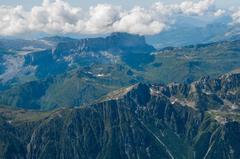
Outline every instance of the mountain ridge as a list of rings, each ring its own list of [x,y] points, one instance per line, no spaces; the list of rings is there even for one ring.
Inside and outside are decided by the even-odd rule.
[[[40,112],[6,108],[0,107],[0,122],[2,122],[0,129],[1,134],[5,134],[5,138],[0,138],[0,145],[5,144],[6,146],[0,152],[0,156],[7,157],[14,157],[31,159],[38,158],[108,158],[149,158],[153,159],[166,158],[190,159],[195,158],[199,159],[203,158],[236,159],[240,156],[238,144],[240,140],[237,134],[240,133],[240,118],[235,108],[235,115],[228,111],[217,108],[208,107],[208,109],[196,109],[177,101],[173,102],[171,97],[176,95],[173,90],[177,90],[184,93],[186,89],[180,85],[172,89],[172,84],[168,85],[156,85],[139,83],[111,94],[94,104],[77,108],[64,108],[55,110],[48,112]],[[217,79],[207,80],[204,78],[195,83],[206,86],[210,85],[215,86],[211,81],[222,80],[223,90],[228,91],[238,90],[239,95],[240,81],[239,74],[234,74],[230,73]],[[200,96],[192,99],[201,101],[203,106],[208,103],[202,95],[200,91],[197,91]],[[198,87],[202,92],[206,92],[204,87]],[[236,98],[229,98],[234,102],[238,102]],[[209,99],[216,99],[209,95]],[[170,89],[169,94],[167,93],[166,89]],[[239,102],[238,109],[240,109]]]

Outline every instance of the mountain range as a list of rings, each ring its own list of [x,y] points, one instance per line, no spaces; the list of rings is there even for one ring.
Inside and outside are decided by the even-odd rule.
[[[170,31],[155,37],[147,37],[125,33],[115,33],[102,37],[78,39],[58,36],[46,37],[34,40],[12,39],[0,39],[0,158],[7,159],[67,159],[71,158],[98,159],[213,159],[240,159],[240,153],[240,55],[240,41],[237,33],[239,29],[222,26],[214,25],[203,26],[196,25],[180,32],[177,28],[174,33]],[[202,35],[197,36],[196,30],[201,30]],[[168,38],[173,33],[177,38]],[[211,27],[213,32],[205,34]],[[156,38],[152,43],[149,38]],[[194,33],[195,37],[188,32]],[[194,40],[188,37],[197,38]]]
[[[192,158],[201,159],[205,158],[208,159],[216,158],[221,159],[238,159],[240,155],[239,145],[240,141],[239,135],[240,131],[240,115],[239,117],[240,103],[239,99],[240,93],[240,74],[236,72],[223,75],[215,79],[205,77],[199,80],[189,84],[183,84],[173,83],[168,85],[160,84],[147,84],[141,83],[109,93],[91,105],[85,106],[78,108],[64,108],[51,111],[32,111],[20,109],[13,109],[6,107],[0,107],[0,158],[27,158],[31,159],[54,158],[83,158],[96,159],[96,158],[143,159],[147,158],[152,159],[171,159],[175,158],[180,159]]]
[[[174,26],[169,28],[165,31],[158,34],[147,36],[146,37],[147,42],[151,44],[157,48],[174,47],[179,47],[188,45],[203,44],[221,41],[230,40],[235,40],[240,39],[240,34],[239,25],[232,25],[231,23],[232,19],[228,16],[218,17],[210,21],[205,20],[208,18],[200,18],[200,19],[193,16],[194,17],[182,17],[180,16]]]
[[[140,82],[153,83],[162,83],[177,82],[190,83],[204,76],[216,77],[220,75],[231,71],[240,67],[239,40],[233,40],[223,41],[205,44],[199,44],[180,47],[169,47],[162,49],[156,49],[152,46],[148,44],[143,36],[127,34],[128,33],[114,33],[109,36],[98,38],[78,39],[74,39],[66,37],[49,37],[36,40],[9,40],[4,39],[0,41],[2,47],[0,55],[1,64],[0,65],[0,104],[23,108],[38,109],[51,109],[59,107],[73,107],[81,105],[88,105],[102,96],[114,90]]]

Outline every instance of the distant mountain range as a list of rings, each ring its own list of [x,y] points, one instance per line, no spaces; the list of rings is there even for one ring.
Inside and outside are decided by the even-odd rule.
[[[150,36],[146,36],[146,39],[149,44],[151,44],[157,48],[163,48],[171,46],[172,47],[178,47],[190,45],[203,44],[220,41],[233,40],[239,40],[240,38],[240,33],[239,26],[237,25],[231,25],[231,20],[228,16],[226,17],[221,17],[220,19],[218,18],[210,22],[201,22],[201,20],[193,18],[188,18],[188,21],[186,21],[186,17],[180,18],[179,18],[178,22],[173,26],[175,27],[171,27],[167,30],[158,34]]]

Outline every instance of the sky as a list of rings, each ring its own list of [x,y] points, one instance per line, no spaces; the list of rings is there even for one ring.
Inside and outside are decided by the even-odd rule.
[[[0,0],[0,36],[22,36],[38,34],[51,34],[56,35],[79,34],[104,34],[114,32],[124,32],[143,35],[152,35],[160,33],[174,26],[178,21],[178,17],[193,17],[197,19],[214,19],[228,16],[232,20],[228,23],[231,25],[240,25],[240,0],[86,0],[6,0]]]
[[[121,5],[127,8],[129,8],[135,5],[145,6],[149,6],[149,4],[160,1],[158,0],[68,0],[69,3],[76,6],[79,6],[86,9],[99,3],[106,3],[116,5]],[[39,5],[43,2],[40,0],[0,0],[0,5],[22,5],[29,9],[30,8],[35,5]],[[216,0],[216,6],[220,8],[227,8],[232,6],[236,6],[236,5],[240,6],[240,0]],[[182,0],[160,0],[162,2],[167,3],[179,3],[184,1]]]

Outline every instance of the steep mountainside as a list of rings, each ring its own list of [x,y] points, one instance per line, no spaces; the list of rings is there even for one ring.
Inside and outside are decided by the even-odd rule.
[[[113,92],[101,98],[94,104],[74,109],[61,109],[50,112],[41,112],[27,111],[2,107],[0,110],[0,154],[1,158],[27,158],[31,159],[52,158],[82,158],[97,159],[107,158],[132,159],[136,158],[165,159],[187,159],[210,159],[214,158],[223,159],[236,159],[240,158],[240,151],[239,147],[240,141],[240,118],[239,114],[240,106],[239,102],[240,88],[240,74],[236,73],[221,76],[217,79],[204,78],[191,84],[178,84],[162,85],[138,84]]]
[[[143,36],[127,34],[128,33],[112,33],[111,35],[104,38],[91,38],[83,39],[76,41],[71,41],[63,42],[58,44],[56,54],[70,54],[73,52],[95,52],[113,50],[115,54],[119,54],[119,51],[125,51],[124,54],[128,54],[129,52],[142,53],[147,53],[151,52],[155,50],[151,45],[146,44],[145,38]]]

